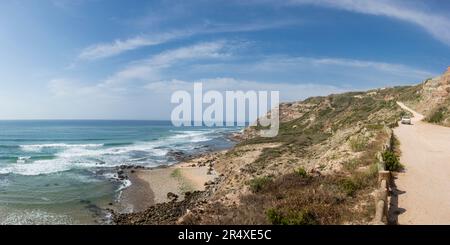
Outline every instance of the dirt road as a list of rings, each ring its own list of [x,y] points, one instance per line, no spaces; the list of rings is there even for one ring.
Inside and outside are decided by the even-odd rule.
[[[397,189],[398,206],[395,212],[398,216],[398,224],[450,224],[450,128],[435,125],[422,122],[423,116],[407,107],[401,103],[397,103],[403,108],[413,113],[415,117],[411,120],[413,125],[401,125],[394,130],[395,135],[401,142],[400,148],[402,153],[401,162],[405,167],[405,172],[399,173],[395,182]]]

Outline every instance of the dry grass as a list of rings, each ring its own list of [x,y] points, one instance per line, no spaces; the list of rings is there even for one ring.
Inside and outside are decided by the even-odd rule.
[[[342,171],[333,175],[319,175],[315,173],[308,173],[302,169],[275,178],[261,177],[253,179],[250,184],[253,193],[241,196],[239,204],[227,207],[217,203],[210,205],[207,212],[202,214],[201,224],[269,224],[292,225],[321,225],[325,224],[368,223],[374,216],[374,206],[371,194],[376,187],[378,170],[375,156],[387,138],[387,134],[380,130],[373,141],[368,143],[365,150],[358,159],[347,163]]]
[[[208,208],[208,212],[202,214],[201,224],[265,224],[288,225],[309,225],[340,224],[358,221],[365,223],[371,220],[373,213],[371,208],[364,208],[355,210],[354,207],[364,199],[371,199],[368,195],[363,194],[366,190],[362,189],[358,189],[358,197],[349,196],[342,187],[342,181],[348,178],[345,176],[327,176],[303,177],[294,173],[282,176],[272,181],[265,183],[258,192],[247,195],[241,197],[239,205],[228,207],[215,203]]]

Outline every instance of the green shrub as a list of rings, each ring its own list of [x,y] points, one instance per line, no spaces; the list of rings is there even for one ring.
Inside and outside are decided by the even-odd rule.
[[[297,169],[293,172],[298,176],[304,178],[308,177],[308,174],[304,167],[301,167]]]
[[[379,130],[383,129],[384,125],[382,124],[370,124],[366,126],[367,129],[372,130]]]
[[[271,224],[281,224],[282,222],[283,217],[282,216],[276,209],[272,208],[266,212],[267,216],[268,219]]]
[[[252,192],[255,193],[259,192],[263,189],[265,185],[271,182],[273,180],[269,177],[258,177],[251,180],[250,179],[249,185]]]
[[[366,138],[362,136],[358,136],[350,139],[350,145],[351,149],[355,152],[360,152],[364,150],[367,146],[368,142],[367,138]]]
[[[398,171],[402,169],[403,167],[399,160],[397,156],[394,152],[390,151],[387,151],[383,153],[383,161],[384,161],[386,166],[386,170],[393,171]]]
[[[368,168],[362,171],[349,170],[352,172],[351,176],[344,178],[340,180],[339,185],[340,189],[348,196],[354,197],[357,191],[373,185],[376,182],[378,174],[378,165],[374,163],[368,166]]]
[[[170,173],[171,177],[176,178],[180,178],[181,176],[181,170],[177,168],[178,169],[173,170],[171,174]]]
[[[267,211],[267,217],[270,223],[274,225],[314,225],[318,224],[314,214],[311,212],[305,209],[299,210],[301,211],[290,212],[286,215],[284,215],[279,211],[273,208],[272,208]]]
[[[350,196],[354,196],[355,193],[360,189],[360,185],[355,179],[351,178],[347,178],[343,180],[342,180],[340,184],[340,186],[342,190],[346,195]]]
[[[446,112],[446,109],[442,107],[433,112],[426,120],[429,122],[434,123],[439,123],[443,121],[444,120],[444,116]]]

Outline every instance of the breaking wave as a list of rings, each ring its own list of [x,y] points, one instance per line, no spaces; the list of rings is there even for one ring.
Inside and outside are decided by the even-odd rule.
[[[194,149],[199,143],[209,141],[219,136],[217,130],[209,129],[211,130],[187,131],[181,131],[171,130],[171,135],[152,141],[145,142],[125,143],[85,144],[73,144],[61,143],[18,145],[24,156],[17,157],[17,161],[9,164],[3,164],[0,168],[0,174],[35,175],[48,174],[67,171],[74,169],[83,169],[99,167],[111,168],[125,164],[131,164],[147,166],[157,166],[168,162],[167,153],[172,150],[189,151]],[[52,153],[51,157],[47,156]]]

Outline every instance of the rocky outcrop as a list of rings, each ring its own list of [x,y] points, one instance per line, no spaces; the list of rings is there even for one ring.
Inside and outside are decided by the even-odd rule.
[[[197,192],[187,192],[183,200],[178,202],[176,198],[169,202],[157,204],[149,208],[142,212],[133,213],[129,214],[121,214],[113,213],[113,220],[115,224],[122,225],[161,225],[176,224],[177,221],[191,209],[200,203],[204,202],[207,196],[207,192],[195,191]]]

